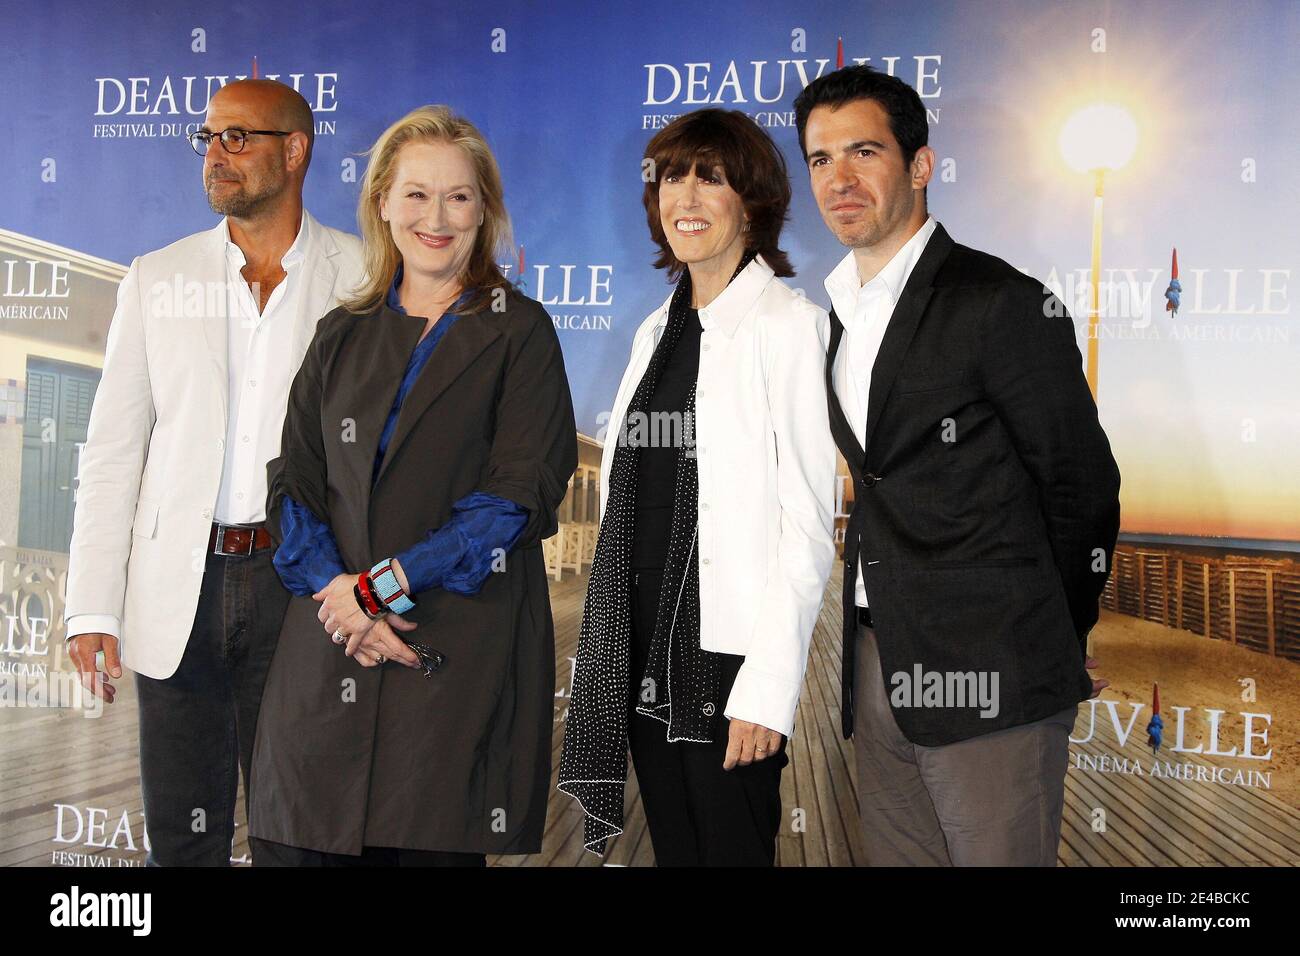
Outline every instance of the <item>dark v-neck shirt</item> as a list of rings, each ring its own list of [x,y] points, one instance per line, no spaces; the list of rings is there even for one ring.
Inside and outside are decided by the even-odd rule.
[[[697,379],[702,330],[698,310],[690,309],[681,337],[668,358],[659,382],[647,403],[646,420],[639,434],[646,443],[640,447],[637,471],[637,491],[630,567],[635,570],[663,570],[666,560],[673,511],[679,446],[691,434],[683,414],[692,388]],[[629,428],[629,440],[638,435],[639,431]]]

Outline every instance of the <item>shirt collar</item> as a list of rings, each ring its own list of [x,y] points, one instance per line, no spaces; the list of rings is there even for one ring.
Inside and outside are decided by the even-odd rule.
[[[404,272],[404,264],[399,261],[394,277],[387,294],[385,304],[388,308],[402,315],[408,314],[400,302],[399,291]],[[475,290],[471,289],[465,289],[454,303],[448,307],[447,312],[453,312],[470,298]]]
[[[386,302],[387,307],[400,314],[404,315],[408,314],[400,302],[398,291],[401,283],[404,271],[403,263],[399,262],[392,282],[387,293]]]
[[[919,260],[929,239],[937,226],[936,220],[930,215],[923,225],[897,252],[872,280],[864,284],[860,279],[854,254],[851,250],[827,277],[824,284],[837,316],[842,323],[853,319],[860,295],[865,291],[884,291],[893,302],[897,303],[912,271]]]
[[[716,327],[722,329],[728,338],[732,337],[740,322],[748,313],[774,275],[772,268],[758,255],[740,272],[712,302],[698,310],[702,329],[706,331]]]
[[[296,265],[304,260],[307,246],[310,240],[311,220],[304,208],[298,231],[294,241],[282,257],[280,265],[287,272],[291,266]],[[225,252],[230,262],[241,268],[246,264],[246,257],[240,247],[231,240],[228,217],[223,217],[220,226],[220,235],[224,243]]]

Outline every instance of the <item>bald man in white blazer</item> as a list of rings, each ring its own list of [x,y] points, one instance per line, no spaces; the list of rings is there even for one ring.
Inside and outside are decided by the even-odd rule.
[[[289,596],[272,566],[273,545],[265,529],[266,462],[278,456],[288,392],[318,322],[358,285],[365,272],[358,238],[322,225],[302,207],[302,188],[313,141],[312,112],[295,90],[273,81],[249,80],[227,85],[214,96],[193,149],[203,155],[203,180],[211,207],[225,216],[217,226],[135,259],[121,284],[80,467],[65,608],[70,654],[88,687],[111,703],[122,665],[134,671],[140,714],[141,776],[152,865],[229,865],[239,767],[247,775],[261,690]]]

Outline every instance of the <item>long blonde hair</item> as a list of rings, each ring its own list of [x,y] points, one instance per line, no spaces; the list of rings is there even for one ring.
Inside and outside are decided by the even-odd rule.
[[[463,288],[477,290],[456,312],[466,314],[488,308],[495,289],[509,286],[494,258],[511,244],[511,228],[505,205],[499,167],[486,141],[474,125],[442,105],[426,105],[411,111],[385,130],[365,155],[371,157],[362,181],[357,217],[363,243],[367,279],[344,305],[352,313],[369,313],[383,304],[402,257],[393,239],[389,225],[380,216],[380,199],[392,187],[396,158],[401,148],[409,142],[453,143],[465,151],[475,171],[478,189],[483,201],[483,217],[462,280]]]

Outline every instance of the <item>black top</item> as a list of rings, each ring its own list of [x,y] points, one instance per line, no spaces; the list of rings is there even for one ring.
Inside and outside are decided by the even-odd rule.
[[[638,458],[634,533],[631,551],[631,569],[662,571],[665,565],[672,518],[679,446],[690,437],[683,411],[697,378],[702,330],[697,309],[689,309],[687,321],[677,344],[666,362],[659,383],[647,402],[645,422],[629,421],[628,441],[642,441]]]

